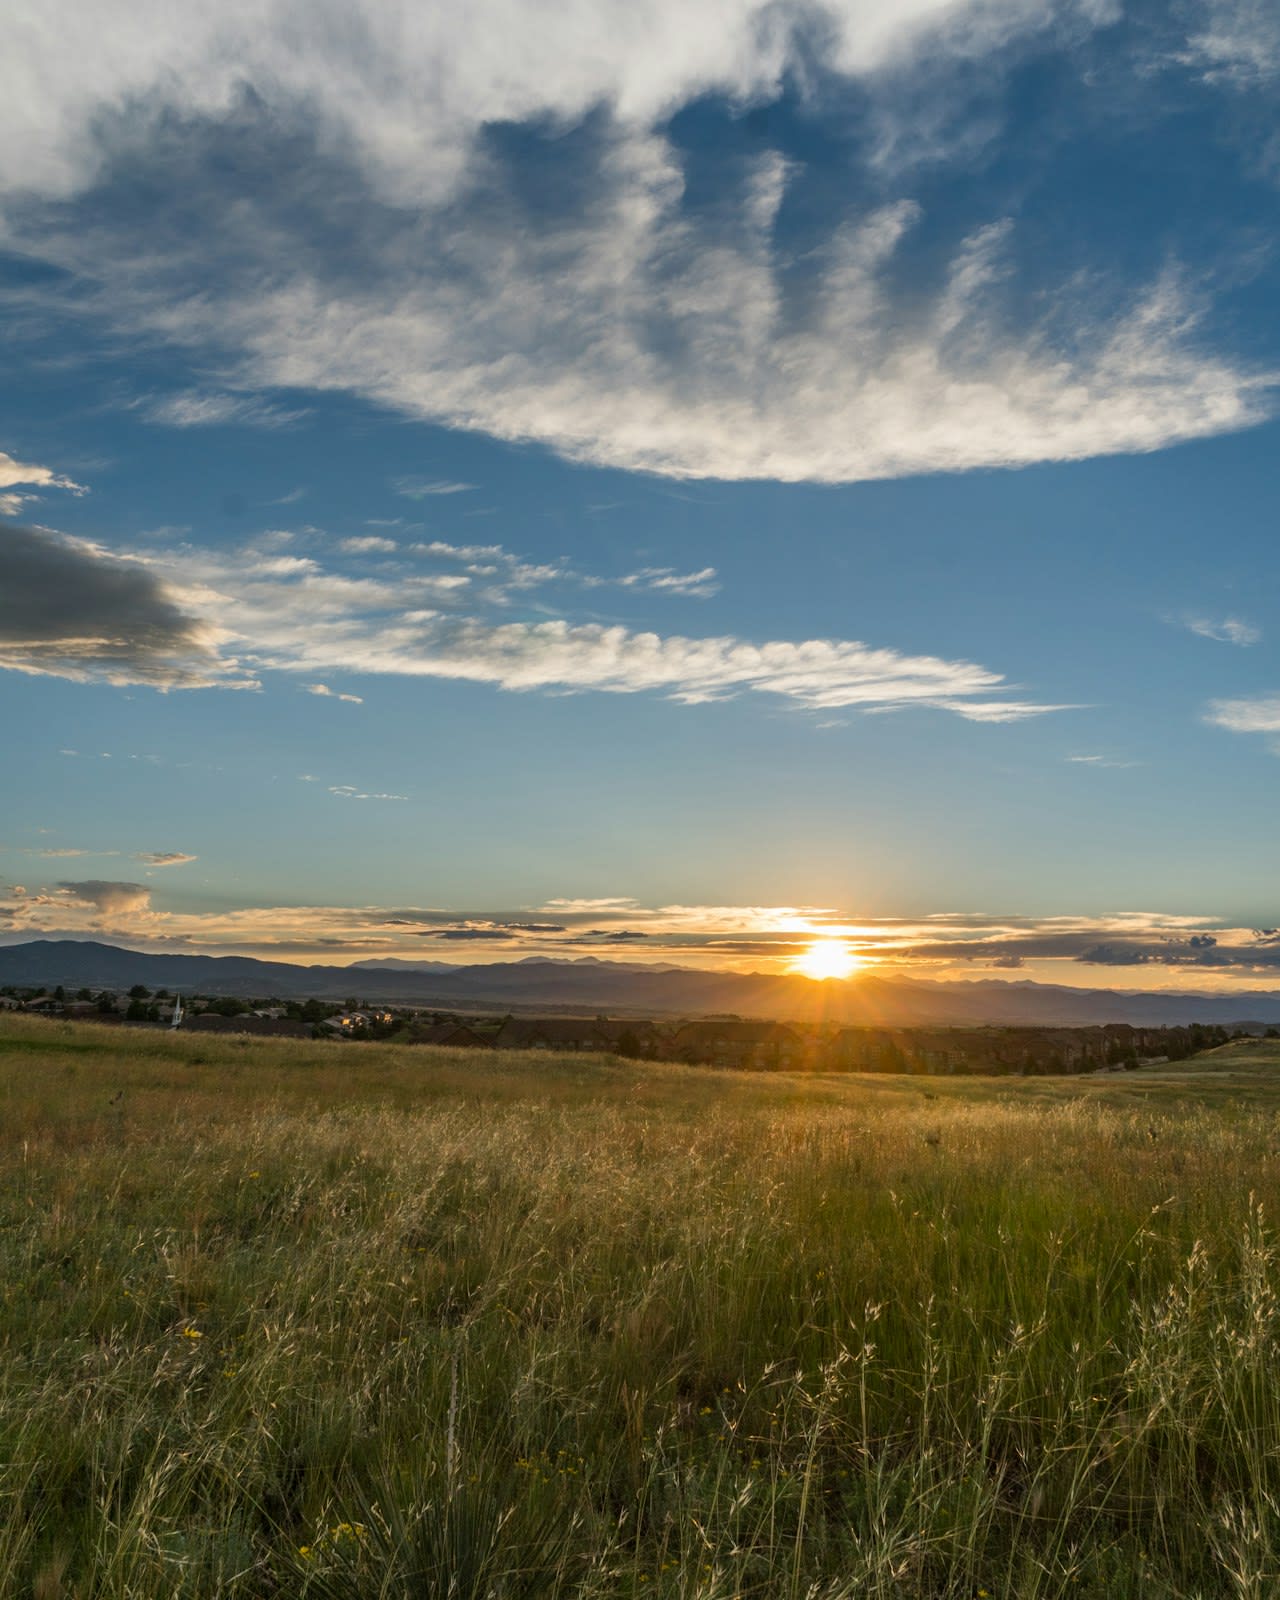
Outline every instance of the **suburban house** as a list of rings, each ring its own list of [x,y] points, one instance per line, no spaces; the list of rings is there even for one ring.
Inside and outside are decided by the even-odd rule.
[[[62,1014],[64,1010],[64,1002],[51,995],[43,994],[25,1002],[23,1009],[28,1012],[48,1015],[53,1014]]]
[[[453,1048],[470,1048],[493,1049],[492,1040],[477,1032],[466,1024],[454,1022],[442,1022],[417,1029],[411,1036],[404,1038],[400,1042],[415,1045],[429,1045]]]
[[[685,1024],[677,1030],[672,1043],[672,1054],[680,1061],[759,1070],[789,1070],[806,1065],[806,1044],[795,1031],[783,1024],[732,1019],[709,1019]]]
[[[622,1047],[635,1043],[637,1055],[643,1052],[643,1040],[653,1041],[657,1036],[652,1024],[644,1022],[615,1022],[604,1019],[544,1018],[507,1018],[494,1039],[494,1047],[504,1049],[525,1049],[606,1053],[627,1053]]]
[[[370,1025],[371,1017],[366,1013],[357,1011],[340,1013],[326,1019],[319,1025],[340,1036],[348,1035],[361,1031]]]
[[[597,1019],[594,1025],[596,1035],[602,1042],[600,1048],[627,1058],[656,1059],[663,1055],[665,1040],[658,1028],[647,1020],[619,1020]]]

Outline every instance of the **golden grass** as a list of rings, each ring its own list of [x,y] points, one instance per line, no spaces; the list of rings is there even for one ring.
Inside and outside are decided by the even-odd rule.
[[[1258,1597],[1280,1592],[1280,1322],[1271,1218],[1279,1195],[1280,1046],[1237,1044],[1178,1067],[1079,1079],[783,1078],[589,1058],[175,1036],[0,1018],[0,1339],[0,1593],[56,1597],[548,1595],[968,1599],[978,1596]]]

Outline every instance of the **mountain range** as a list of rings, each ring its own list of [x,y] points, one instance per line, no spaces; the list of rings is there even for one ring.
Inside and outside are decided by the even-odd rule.
[[[708,971],[599,960],[540,960],[465,965],[380,959],[346,966],[305,966],[241,957],[140,952],[98,942],[39,940],[0,948],[0,985],[124,990],[135,984],[192,994],[331,999],[357,998],[457,1011],[624,1015],[666,1017],[732,1013],[744,1017],[899,1026],[996,1025],[1083,1026],[1114,1022],[1151,1026],[1197,1023],[1280,1023],[1280,993],[1259,991],[1228,995],[1126,992],[993,980],[945,983],[865,974],[849,981],[818,981],[795,975]]]

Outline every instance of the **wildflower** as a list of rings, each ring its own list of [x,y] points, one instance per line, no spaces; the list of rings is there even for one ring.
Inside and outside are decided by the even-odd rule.
[[[302,1545],[298,1547],[298,1555],[304,1559],[309,1559],[312,1554],[312,1547],[308,1545]]]
[[[197,1341],[203,1338],[203,1333],[195,1327],[187,1327],[182,1330],[181,1337],[191,1341]]]
[[[238,1368],[232,1366],[228,1366],[223,1369],[222,1374],[224,1378],[233,1378],[238,1373]]]

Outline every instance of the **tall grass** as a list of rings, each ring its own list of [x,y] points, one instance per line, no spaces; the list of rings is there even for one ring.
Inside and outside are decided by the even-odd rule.
[[[18,1020],[0,1023],[0,1593],[50,1600],[188,1597],[663,1596],[976,1600],[977,1596],[1268,1597],[1280,1591],[1280,1341],[1275,1216],[1280,1051],[1236,1046],[1193,1070],[1054,1084],[861,1079],[783,1080],[652,1065],[127,1035]]]

